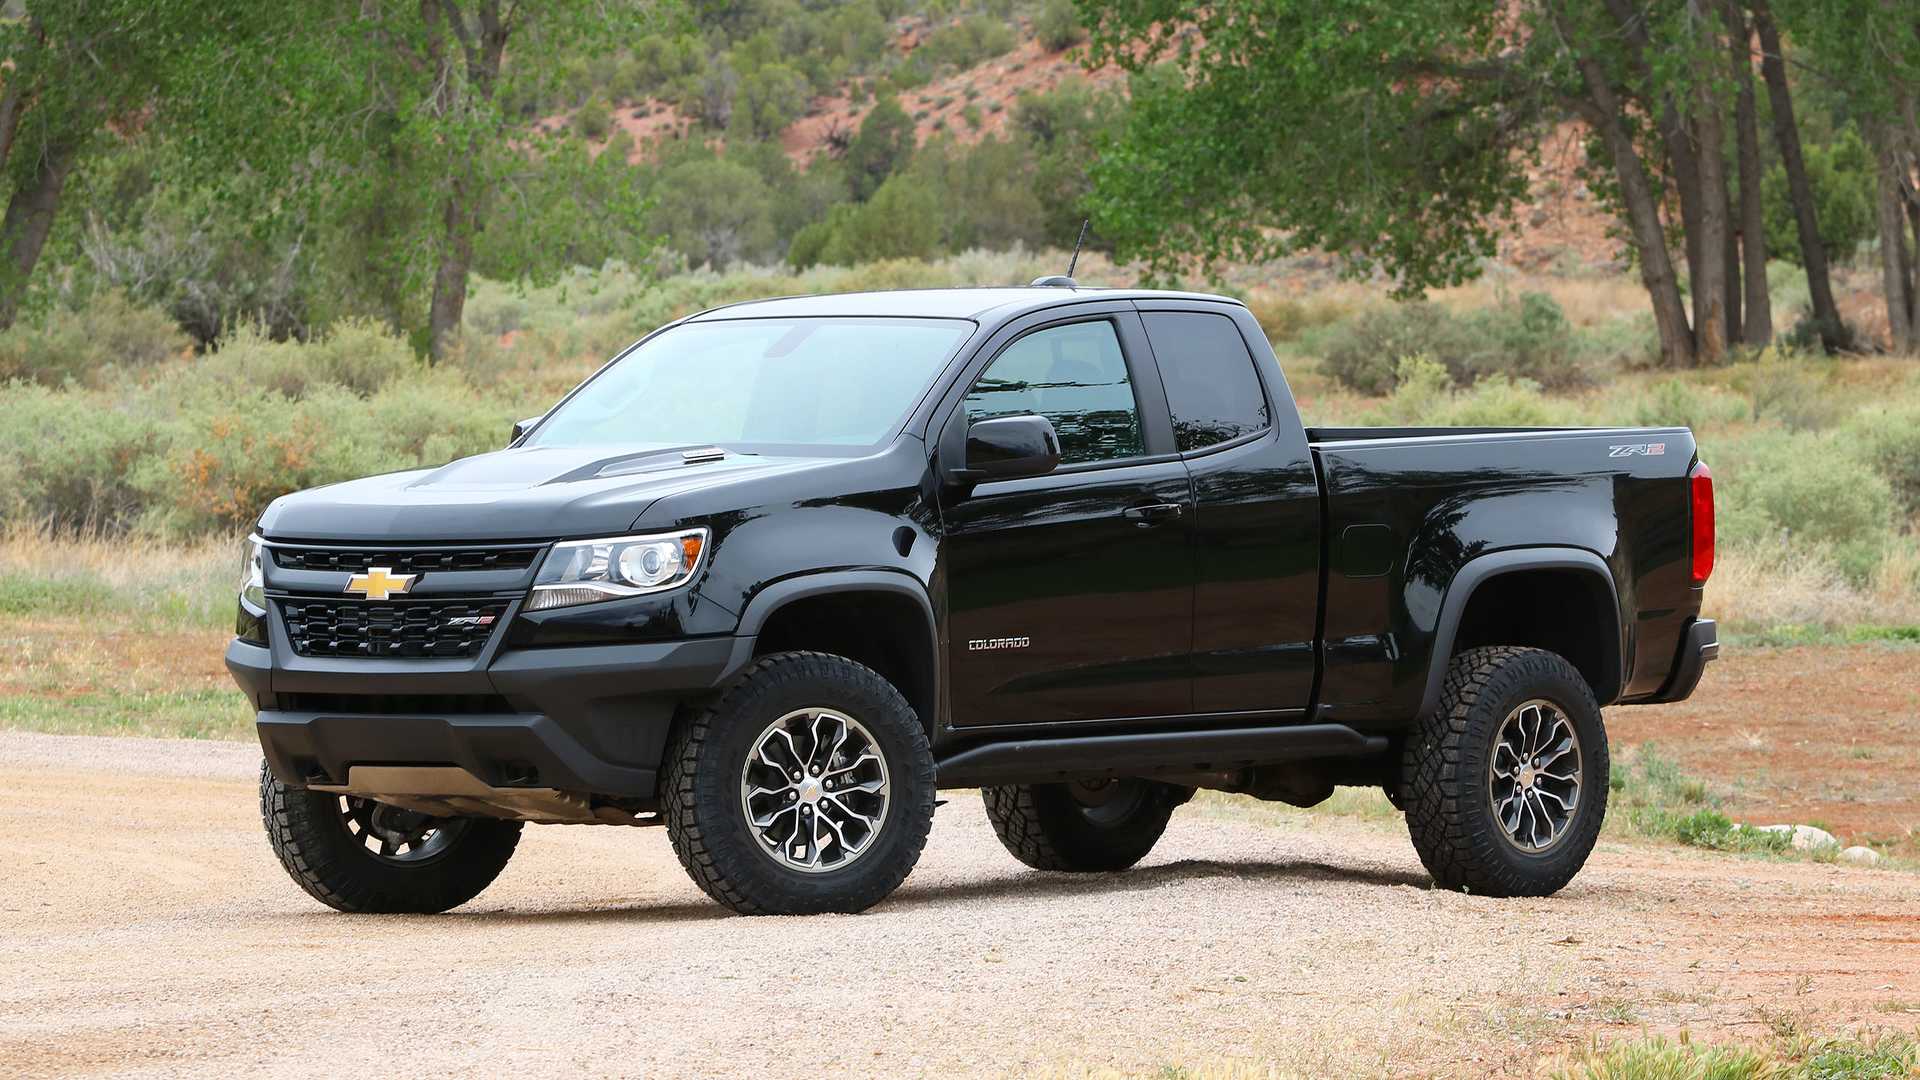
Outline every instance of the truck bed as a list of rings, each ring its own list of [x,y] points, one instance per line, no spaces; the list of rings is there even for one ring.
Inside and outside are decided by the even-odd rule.
[[[1439,670],[1426,660],[1449,643],[1434,640],[1443,612],[1469,563],[1510,552],[1547,550],[1566,576],[1598,584],[1578,602],[1532,603],[1529,593],[1567,595],[1544,578],[1497,596],[1498,613],[1478,613],[1489,631],[1550,636],[1557,626],[1608,626],[1610,641],[1567,642],[1561,650],[1598,671],[1616,672],[1601,700],[1653,700],[1667,682],[1689,620],[1699,611],[1699,592],[1689,582],[1689,472],[1695,460],[1695,440],[1686,428],[1545,428],[1329,427],[1306,430],[1323,487],[1326,546],[1322,715],[1358,725],[1417,713],[1431,692],[1407,677]]]

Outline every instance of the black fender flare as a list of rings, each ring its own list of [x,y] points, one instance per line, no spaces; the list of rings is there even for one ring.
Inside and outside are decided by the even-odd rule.
[[[1435,630],[1424,692],[1417,716],[1427,716],[1438,705],[1447,669],[1454,655],[1454,644],[1460,621],[1475,590],[1486,581],[1505,574],[1533,570],[1570,570],[1595,576],[1602,585],[1613,614],[1612,632],[1605,639],[1608,669],[1613,673],[1613,686],[1599,688],[1603,704],[1617,696],[1624,680],[1619,593],[1610,566],[1598,555],[1586,549],[1567,547],[1537,547],[1505,550],[1482,555],[1465,563],[1455,574],[1446,590]]]
[[[938,709],[942,701],[942,668],[936,618],[927,587],[910,573],[889,569],[844,569],[810,572],[781,579],[759,589],[744,607],[737,630],[734,649],[717,683],[724,683],[751,663],[758,634],[774,614],[788,604],[815,596],[852,592],[883,593],[910,599],[921,614],[925,633],[924,646],[933,683],[931,690],[932,704]]]

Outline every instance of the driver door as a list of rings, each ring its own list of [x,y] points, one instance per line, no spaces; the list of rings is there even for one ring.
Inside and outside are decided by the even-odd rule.
[[[953,723],[965,727],[1178,715],[1192,711],[1193,568],[1187,538],[1193,500],[1185,465],[1171,453],[1172,435],[1165,402],[1134,312],[1041,326],[1007,342],[973,381],[950,422],[961,425],[992,417],[1033,413],[1051,420],[1061,440],[1061,466],[1044,476],[980,483],[972,491],[943,494],[948,664]]]

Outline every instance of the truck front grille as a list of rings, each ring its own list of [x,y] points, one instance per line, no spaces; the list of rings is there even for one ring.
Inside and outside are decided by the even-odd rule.
[[[413,549],[406,550],[343,549],[291,546],[271,548],[275,564],[285,569],[363,573],[376,565],[397,572],[524,570],[531,566],[540,551],[539,547]]]
[[[314,657],[408,658],[454,658],[476,656],[503,619],[510,602],[504,599],[432,599],[377,601],[295,598],[282,600],[282,609],[294,653]]]

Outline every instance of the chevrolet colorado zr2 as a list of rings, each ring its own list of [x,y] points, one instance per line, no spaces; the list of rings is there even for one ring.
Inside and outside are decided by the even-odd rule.
[[[1045,871],[1120,871],[1143,858],[1197,787],[1310,806],[1341,785],[1379,786],[1405,814],[1414,847],[1439,886],[1504,897],[1552,894],[1578,872],[1600,832],[1610,784],[1601,706],[1686,699],[1718,649],[1713,621],[1698,617],[1714,553],[1712,481],[1688,429],[1304,428],[1280,366],[1246,307],[1218,296],[1058,285],[783,298],[725,306],[666,325],[616,357],[494,453],[290,494],[268,506],[249,541],[229,668],[258,711],[261,810],[273,849],[296,882],[322,903],[353,912],[439,912],[475,898],[504,868],[527,822],[664,826],[683,867],[711,898],[740,913],[857,912],[890,895],[921,857],[940,788],[980,787],[992,825],[1014,858]]]

